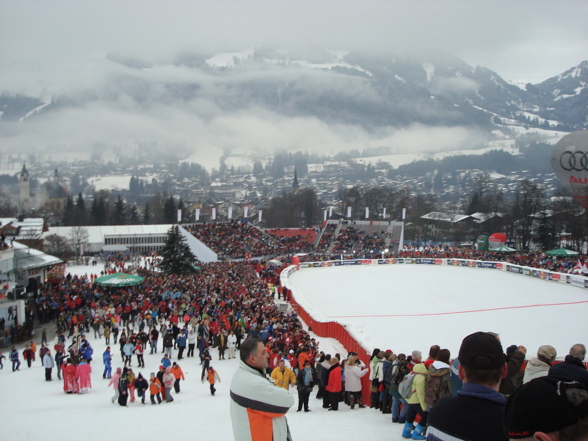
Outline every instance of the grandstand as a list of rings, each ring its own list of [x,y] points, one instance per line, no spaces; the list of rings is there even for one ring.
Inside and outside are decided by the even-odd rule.
[[[281,254],[289,254],[302,252],[309,253],[313,252],[349,255],[378,255],[384,253],[397,254],[401,246],[403,226],[403,222],[330,220],[323,223],[321,228],[276,228],[263,230],[249,223],[238,221],[206,223],[185,225],[186,230],[221,259],[239,259],[253,257],[271,257]]]

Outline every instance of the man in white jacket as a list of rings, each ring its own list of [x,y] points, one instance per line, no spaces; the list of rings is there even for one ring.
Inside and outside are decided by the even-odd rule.
[[[52,381],[52,370],[54,366],[54,362],[49,349],[47,349],[43,358],[42,362],[45,369],[45,376],[46,381]]]
[[[258,339],[249,338],[241,344],[240,353],[240,365],[233,377],[230,388],[231,402],[230,408],[234,439],[238,441],[292,441],[285,415],[290,407],[294,405],[294,398],[289,391],[273,385],[266,376],[265,372],[269,364],[269,355],[262,341]]]

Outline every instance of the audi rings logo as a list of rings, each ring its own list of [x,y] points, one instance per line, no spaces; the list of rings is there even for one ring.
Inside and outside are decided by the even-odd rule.
[[[560,157],[560,164],[562,168],[567,171],[588,171],[588,153],[581,151],[575,151],[573,152],[568,150],[563,153]]]

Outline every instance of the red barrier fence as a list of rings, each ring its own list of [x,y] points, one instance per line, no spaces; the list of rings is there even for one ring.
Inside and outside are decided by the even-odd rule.
[[[353,339],[344,326],[336,322],[321,322],[316,320],[302,307],[297,303],[295,297],[290,295],[290,303],[299,316],[309,327],[314,333],[320,337],[329,338],[334,338],[342,344],[348,352],[357,352],[361,360],[367,365],[369,365],[371,353],[369,353],[354,339]],[[362,392],[363,400],[366,405],[370,403],[370,381],[367,374],[362,379]],[[348,354],[340,354],[345,357]]]

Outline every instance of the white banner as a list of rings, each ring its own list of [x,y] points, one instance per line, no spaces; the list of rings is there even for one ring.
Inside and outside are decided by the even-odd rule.
[[[384,220],[386,217],[386,207],[383,208],[383,212],[382,216]]]
[[[261,222],[262,218],[262,210],[259,210],[258,217],[258,222]]]
[[[179,209],[177,211],[177,222],[180,223],[182,218],[182,211],[183,210]]]
[[[365,218],[368,219],[369,217],[369,207],[365,207]]]
[[[329,207],[329,218],[333,217],[332,216],[333,207]]]
[[[232,219],[232,206],[229,206],[228,209],[228,218],[231,219]]]
[[[405,220],[406,218],[406,208],[403,208],[402,211],[402,220]]]
[[[347,217],[350,218],[351,218],[351,214],[352,210],[350,206],[348,206],[347,209]]]
[[[322,220],[326,221],[327,219],[327,210],[324,210],[324,219]]]
[[[199,221],[200,219],[200,210],[201,209],[197,208],[195,210],[195,221]]]
[[[248,206],[244,207],[244,218],[247,218],[248,214],[248,207],[246,207]]]
[[[213,207],[212,210],[212,214],[211,218],[212,220],[216,220],[216,208]]]

